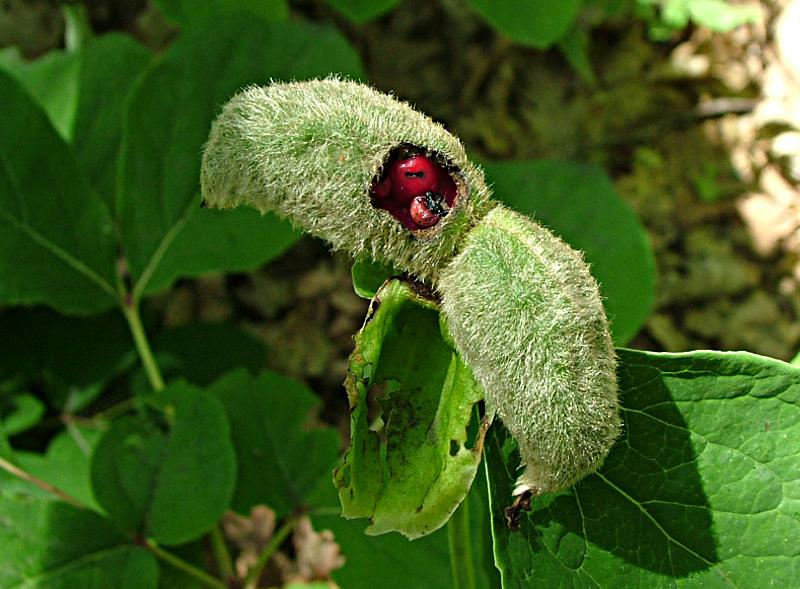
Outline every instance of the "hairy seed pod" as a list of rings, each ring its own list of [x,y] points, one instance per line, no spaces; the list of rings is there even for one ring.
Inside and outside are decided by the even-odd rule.
[[[213,124],[203,157],[201,183],[204,200],[211,206],[226,207],[248,204],[262,211],[275,211],[309,232],[358,257],[367,254],[377,261],[403,268],[424,280],[433,281],[439,269],[455,254],[461,236],[493,206],[481,171],[469,161],[460,142],[440,125],[400,101],[358,83],[336,79],[327,79],[248,88],[229,101]],[[430,228],[416,227],[410,219],[405,226],[389,211],[373,206],[370,189],[398,149],[416,150],[437,162],[454,180],[458,193],[448,214]]]
[[[442,273],[438,286],[443,298],[442,309],[459,352],[485,390],[487,409],[495,410],[518,443],[525,470],[518,479],[515,495],[528,491],[535,495],[564,489],[599,467],[620,431],[615,373],[615,354],[598,288],[582,256],[546,229],[513,211],[497,206],[467,236],[462,251]]]
[[[518,442],[524,469],[514,492],[539,494],[564,489],[599,467],[620,431],[615,375],[615,356],[598,287],[581,255],[540,225],[493,202],[481,172],[468,160],[459,141],[434,122],[405,104],[361,84],[335,79],[252,87],[233,98],[214,122],[203,158],[201,182],[204,200],[212,206],[227,207],[247,204],[263,211],[274,211],[342,250],[392,265],[430,283],[442,296],[442,309],[457,349],[484,390],[489,411],[496,412]]]

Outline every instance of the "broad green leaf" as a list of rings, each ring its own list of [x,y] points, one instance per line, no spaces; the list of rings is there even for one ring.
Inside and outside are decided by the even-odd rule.
[[[332,29],[299,22],[265,24],[257,19],[226,18],[207,25],[187,28],[156,67],[150,70],[134,92],[125,120],[118,209],[122,237],[137,296],[168,285],[185,268],[190,276],[207,270],[242,269],[262,262],[286,246],[285,226],[277,230],[274,219],[267,217],[260,224],[254,213],[236,215],[237,223],[222,214],[200,212],[199,173],[202,149],[212,120],[224,102],[247,84],[266,84],[271,79],[301,79],[324,76],[332,72],[358,77],[361,71],[357,55],[340,34]],[[180,241],[180,233],[189,229],[186,240]],[[177,240],[178,248],[174,254],[169,253]],[[156,276],[156,283],[152,288],[149,283]],[[253,244],[240,251],[242,244]],[[259,247],[265,248],[259,259]]]
[[[90,457],[100,438],[100,431],[72,426],[69,430],[61,431],[50,443],[45,454],[18,450],[15,454],[16,462],[20,467],[39,478],[64,491],[84,504],[95,509],[99,509],[92,492],[90,480]]]
[[[469,5],[495,29],[515,42],[541,49],[546,49],[565,35],[577,18],[582,0],[563,0],[556,2],[549,0],[468,0]]]
[[[355,338],[356,348],[352,355],[346,384],[351,414],[351,446],[334,475],[345,518],[370,518],[368,535],[397,530],[412,539],[430,533],[444,524],[469,490],[481,459],[482,435],[476,425],[477,405],[483,398],[483,392],[451,346],[442,337],[438,309],[434,303],[417,294],[405,283],[395,279],[383,286],[374,299],[365,325]]]
[[[0,493],[0,580],[0,586],[11,589],[105,589],[112,587],[123,589],[157,589],[158,567],[154,557],[143,549],[132,544],[112,523],[93,512],[79,509],[51,499],[35,497],[20,493]]]
[[[398,4],[399,0],[327,0],[332,7],[352,21],[356,23],[364,23],[380,16],[386,13],[392,9]]]
[[[52,51],[33,61],[27,61],[15,46],[0,50],[0,68],[15,78],[45,112],[56,130],[66,142],[72,138],[79,93],[80,55],[74,52]]]
[[[49,116],[53,124],[65,140],[73,145],[77,159],[90,180],[112,210],[116,188],[116,161],[120,143],[123,105],[139,75],[150,61],[151,53],[127,35],[109,34],[90,41],[78,51],[54,51],[35,61],[25,61],[15,49],[0,51],[0,68],[5,69],[19,81]]]
[[[497,198],[519,211],[527,214],[561,237],[575,248],[583,251],[593,275],[599,282],[616,344],[623,344],[636,335],[650,311],[654,300],[655,266],[654,257],[646,232],[632,210],[618,195],[607,175],[599,167],[562,161],[539,160],[485,163],[484,168],[488,179],[493,185]]]
[[[155,0],[156,5],[162,13],[174,21],[182,25],[193,25],[215,19],[219,20],[234,14],[246,14],[254,18],[266,21],[281,21],[286,19],[289,13],[287,0],[206,0],[200,3],[192,0]]]
[[[28,393],[23,393],[11,396],[7,399],[0,399],[0,418],[2,418],[2,426],[7,436],[12,436],[24,432],[37,425],[41,420],[45,412],[45,406],[38,398]]]
[[[264,365],[267,353],[265,344],[253,335],[227,323],[196,323],[165,330],[153,339],[153,346],[159,360],[159,364],[168,380],[171,376],[182,377],[195,384],[206,386],[224,374],[238,367],[245,368],[251,372],[258,372]]]
[[[288,221],[281,220],[271,213],[263,215],[254,209],[242,208],[233,210],[221,210],[201,209],[190,216],[163,257],[148,284],[146,292],[157,292],[168,288],[178,277],[192,277],[216,271],[231,272],[249,270],[279,256],[289,249],[299,238],[300,232],[293,229]]]
[[[351,275],[354,289],[357,295],[366,299],[372,299],[385,281],[392,276],[398,276],[403,273],[374,261],[369,258],[362,258],[355,261],[351,268]]]
[[[81,51],[82,60],[79,83],[79,92],[71,141],[78,159],[89,178],[114,213],[115,203],[117,163],[122,137],[123,109],[136,81],[144,71],[152,57],[150,51],[126,35],[110,34],[92,40]]]
[[[0,314],[0,332],[6,335],[0,342],[0,388],[34,388],[41,391],[48,401],[60,410],[75,412],[83,408],[102,392],[104,385],[122,368],[133,359],[131,338],[126,323],[119,313],[113,312],[86,318],[66,317],[44,307],[28,309],[8,309]]]
[[[529,587],[531,582],[543,586],[598,587],[788,587],[796,584],[800,534],[800,369],[778,361],[746,353],[706,352],[663,354],[620,350],[619,378],[623,405],[624,437],[616,444],[600,472],[583,480],[570,491],[533,500],[530,512],[521,514],[519,532],[509,531],[502,511],[508,505],[518,463],[515,445],[498,426],[487,436],[486,451],[497,561],[506,588]]]
[[[92,457],[91,478],[95,498],[113,520],[126,530],[141,532],[164,544],[182,544],[198,538],[210,529],[228,507],[236,477],[236,463],[228,425],[222,405],[203,390],[178,381],[152,397],[161,408],[162,413],[141,415],[117,420],[100,441]]]
[[[86,314],[103,310],[116,303],[116,253],[110,216],[100,197],[93,191],[71,152],[54,130],[44,114],[15,80],[0,70],[0,163],[0,295],[0,302],[15,304],[45,303],[65,313]]]
[[[307,428],[309,413],[320,403],[315,395],[302,384],[292,379],[270,372],[264,372],[257,377],[240,370],[224,376],[208,389],[224,406],[231,426],[238,459],[238,478],[232,508],[246,515],[254,505],[266,504],[280,517],[305,504],[323,481],[331,487],[330,476],[339,455],[340,438],[332,428]]]

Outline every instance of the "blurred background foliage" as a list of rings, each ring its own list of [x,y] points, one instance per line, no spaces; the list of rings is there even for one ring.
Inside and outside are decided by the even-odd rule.
[[[0,6],[0,70],[17,81],[46,114],[60,139],[49,135],[22,94],[8,94],[30,118],[42,158],[62,159],[79,172],[67,179],[51,168],[38,177],[42,194],[57,184],[70,194],[97,193],[96,215],[109,222],[106,236],[79,236],[112,286],[117,274],[130,282],[130,293],[144,301],[143,317],[165,377],[187,378],[186,387],[208,385],[232,368],[268,369],[301,381],[323,399],[312,421],[347,433],[349,425],[342,385],[355,333],[363,320],[367,303],[352,292],[349,260],[276,220],[243,210],[222,215],[199,208],[196,166],[209,123],[223,102],[242,84],[339,72],[368,82],[416,105],[458,135],[484,167],[500,199],[540,220],[586,253],[601,284],[618,344],[649,350],[743,349],[789,361],[800,346],[800,44],[800,1],[572,0],[561,2],[498,0],[211,0],[94,0],[76,4],[44,0],[3,0]],[[123,317],[107,310],[116,304],[113,291],[71,285],[69,275],[54,273],[34,292],[14,293],[12,273],[7,274],[0,320],[0,410],[5,431],[26,468],[93,505],[85,457],[100,437],[88,424],[148,393],[147,375],[138,365]],[[373,547],[336,517],[326,519],[351,559]],[[448,571],[419,568],[418,586],[447,586]],[[443,550],[433,537],[415,544],[415,557]],[[344,567],[340,582],[364,587],[360,569]],[[298,422],[316,403],[305,388],[308,401],[285,414]],[[296,552],[321,540],[311,531]],[[116,267],[118,247],[126,252],[124,269]],[[236,499],[241,512],[251,508],[245,497]],[[47,223],[59,223],[60,211],[53,209]],[[310,489],[335,505],[326,490]],[[65,214],[62,229],[75,226]]]

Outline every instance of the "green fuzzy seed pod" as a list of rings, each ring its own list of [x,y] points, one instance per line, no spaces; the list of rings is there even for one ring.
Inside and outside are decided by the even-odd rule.
[[[513,211],[500,207],[493,209],[467,237],[462,251],[442,273],[438,287],[443,296],[442,307],[458,350],[485,390],[487,410],[496,412],[517,441],[524,470],[518,480],[515,495],[528,491],[535,495],[565,489],[600,466],[620,431],[614,350],[597,285],[580,253],[576,252],[549,231]]]
[[[435,282],[439,270],[455,255],[462,237],[493,205],[481,171],[468,160],[461,143],[441,126],[404,103],[364,85],[336,78],[303,82],[279,83],[246,89],[228,102],[213,125],[203,156],[201,182],[203,198],[210,206],[231,207],[246,203],[262,211],[274,211],[338,249],[350,252],[355,257],[367,256],[407,271],[423,280]],[[435,226],[422,230],[408,230],[387,211],[373,207],[369,189],[396,148],[412,145],[445,167],[454,178],[459,193],[453,207]]]
[[[247,204],[263,211],[274,211],[354,257],[368,256],[381,263],[392,265],[432,284],[442,297],[442,309],[456,346],[485,391],[488,411],[497,413],[518,442],[524,469],[514,492],[538,494],[565,489],[600,466],[620,431],[616,390],[614,352],[599,291],[582,256],[540,225],[493,203],[480,170],[468,160],[460,142],[440,126],[407,105],[356,82],[328,79],[249,88],[231,99],[214,123],[204,154],[201,182],[204,200],[212,206],[229,207]],[[451,209],[429,229],[408,230],[389,211],[373,206],[370,190],[397,149],[411,146],[451,173],[458,193]]]

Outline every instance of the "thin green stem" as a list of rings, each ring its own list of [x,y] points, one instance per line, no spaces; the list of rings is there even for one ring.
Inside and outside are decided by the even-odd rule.
[[[476,589],[475,568],[473,554],[469,515],[468,497],[465,497],[458,509],[454,512],[447,524],[451,565],[454,587],[461,589]]]
[[[84,504],[64,491],[42,480],[2,458],[0,458],[0,469],[1,469],[18,478],[34,485],[45,491],[54,495],[60,499],[80,509],[87,509]]]
[[[142,361],[149,381],[152,387],[156,391],[161,391],[164,387],[164,380],[157,364],[142,324],[139,312],[138,304],[134,301],[129,303],[127,302],[123,304],[122,309],[132,334],[137,351]]]
[[[144,542],[144,546],[158,558],[173,567],[196,579],[208,587],[215,589],[228,589],[225,583],[173,554],[164,550],[155,543],[155,541],[149,539]]]
[[[218,525],[215,525],[210,532],[210,539],[215,558],[221,572],[225,578],[230,579],[235,577],[233,562],[224,537]]]
[[[284,522],[282,526],[274,533],[270,541],[265,547],[260,554],[257,561],[248,572],[245,582],[245,589],[257,589],[258,582],[265,567],[273,555],[295,527],[298,520],[298,516],[292,516]]]

